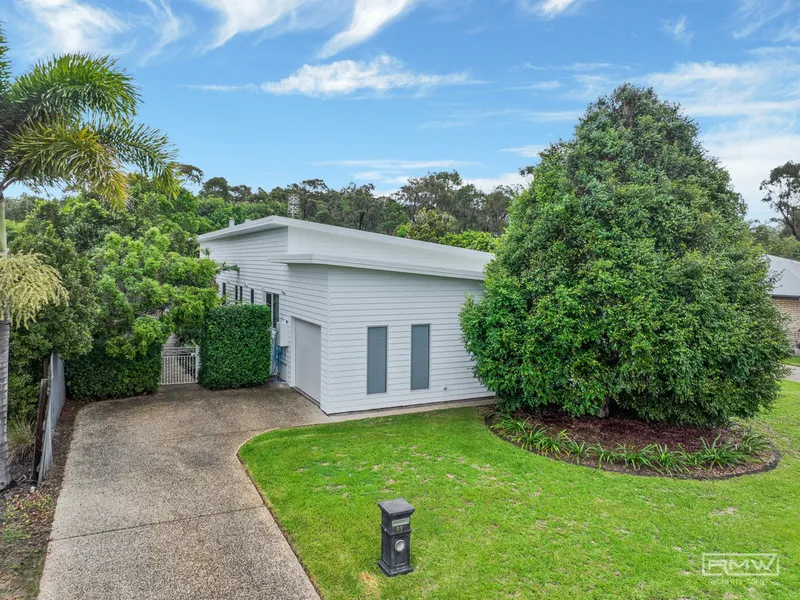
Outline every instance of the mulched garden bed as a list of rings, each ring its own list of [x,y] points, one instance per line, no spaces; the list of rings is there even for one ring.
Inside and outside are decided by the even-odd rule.
[[[0,495],[0,599],[36,599],[55,510],[56,502],[61,486],[65,464],[76,415],[85,402],[68,401],[63,408],[53,439],[54,463],[41,487],[34,487],[36,482],[30,481],[31,459],[27,458],[12,465],[12,479],[18,483]]]
[[[670,450],[680,450],[691,454],[703,450],[704,444],[723,443],[738,444],[747,433],[746,429],[737,426],[711,428],[691,426],[680,426],[646,422],[629,416],[610,416],[603,418],[589,416],[576,418],[554,409],[547,409],[535,412],[517,411],[509,416],[527,422],[531,428],[542,427],[549,436],[558,436],[562,431],[572,441],[611,450],[622,447],[638,450],[654,445],[665,446]],[[635,469],[623,464],[600,462],[597,457],[576,458],[565,452],[559,454],[542,452],[532,448],[524,449],[553,459],[589,467],[637,475],[671,477],[690,479],[721,479],[768,471],[776,467],[780,459],[780,452],[770,444],[768,450],[752,457],[747,463],[718,467],[688,467],[685,472],[670,472],[644,466]],[[524,447],[513,435],[507,435],[504,431],[493,429],[494,433],[503,439],[518,446]],[[485,422],[491,427],[498,422],[500,415],[496,413],[488,413]]]

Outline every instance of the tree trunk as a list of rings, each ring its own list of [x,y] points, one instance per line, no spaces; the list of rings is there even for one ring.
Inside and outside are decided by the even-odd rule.
[[[0,320],[0,491],[10,484],[10,471],[7,432],[8,428],[8,375],[10,324],[7,299],[3,298],[0,302],[2,302],[2,320]],[[5,210],[5,199],[0,189],[0,258],[4,258],[8,253],[6,233]]]

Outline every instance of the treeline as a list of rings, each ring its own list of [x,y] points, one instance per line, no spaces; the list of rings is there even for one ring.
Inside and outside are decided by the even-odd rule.
[[[751,224],[751,232],[756,241],[761,244],[767,254],[793,259],[800,260],[800,164],[790,161],[773,169],[759,187],[764,194],[762,201],[769,205],[778,215],[765,224],[756,222]]]
[[[431,173],[423,177],[411,178],[392,196],[376,196],[374,185],[349,185],[340,189],[331,188],[322,179],[312,179],[266,191],[261,188],[253,189],[245,185],[231,186],[223,177],[213,177],[203,183],[197,199],[197,213],[200,218],[199,233],[226,227],[231,218],[238,223],[271,215],[292,216],[304,220],[368,231],[445,243],[459,240],[452,236],[468,231],[484,232],[496,237],[504,231],[510,202],[520,191],[516,186],[501,186],[487,193],[464,181],[456,171]]]

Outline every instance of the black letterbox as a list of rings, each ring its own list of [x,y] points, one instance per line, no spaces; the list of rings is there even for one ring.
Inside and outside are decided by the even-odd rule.
[[[381,531],[382,529],[381,558],[378,564],[387,576],[392,576],[409,573],[413,570],[410,564],[410,537],[411,531],[410,518],[415,508],[401,498],[378,503],[382,513]]]

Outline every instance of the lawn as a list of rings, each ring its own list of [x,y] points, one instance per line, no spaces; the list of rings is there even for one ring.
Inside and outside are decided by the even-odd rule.
[[[784,364],[796,366],[800,366],[800,356],[791,356],[786,358],[782,361]]]
[[[720,481],[695,481],[624,475],[571,465],[529,453],[496,438],[484,425],[478,409],[460,409],[325,425],[266,433],[251,440],[241,450],[241,457],[325,599],[510,598],[664,600],[693,599],[797,599],[800,581],[800,384],[785,383],[783,396],[771,414],[758,422],[757,428],[772,435],[784,457],[775,471]],[[380,549],[378,501],[402,496],[417,508],[412,520],[412,574],[389,579],[376,567]],[[703,552],[779,553],[781,572],[776,578],[716,578],[701,576]]]

